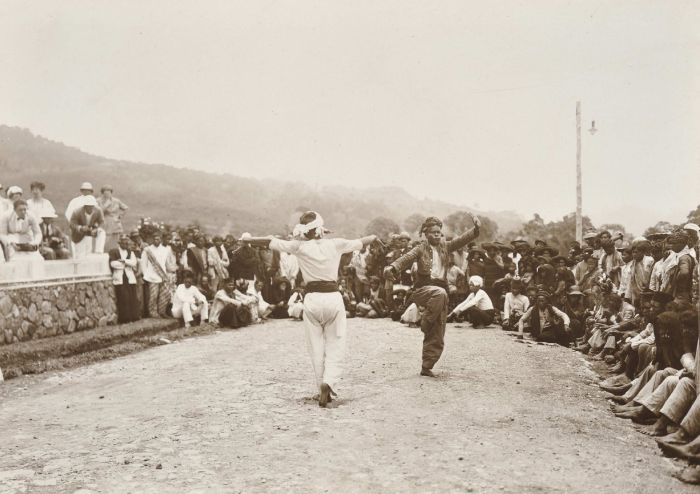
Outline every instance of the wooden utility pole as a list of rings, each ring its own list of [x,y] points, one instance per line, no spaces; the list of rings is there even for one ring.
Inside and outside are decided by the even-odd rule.
[[[576,163],[576,240],[581,244],[583,239],[582,208],[582,183],[581,160],[581,102],[577,100],[576,107],[576,124],[577,140]]]

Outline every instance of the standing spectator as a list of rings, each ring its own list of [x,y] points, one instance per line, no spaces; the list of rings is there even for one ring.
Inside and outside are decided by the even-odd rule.
[[[206,249],[206,238],[202,235],[197,235],[194,239],[194,246],[187,249],[186,257],[187,267],[194,275],[194,281],[197,285],[201,283],[202,276],[208,274],[208,253]]]
[[[54,219],[56,216],[56,212],[54,207],[50,201],[42,196],[45,189],[45,184],[41,182],[36,181],[31,183],[30,188],[32,197],[26,201],[31,214],[32,214],[37,218],[42,218],[53,215]]]
[[[137,298],[137,282],[135,272],[138,266],[138,260],[133,251],[129,249],[130,241],[129,236],[123,235],[120,237],[118,247],[110,250],[109,255],[110,267],[112,271],[113,283],[115,290],[117,302],[118,324],[126,323],[135,321],[140,319],[140,309]]]
[[[104,227],[106,234],[106,244],[108,249],[113,247],[117,242],[124,230],[122,224],[121,219],[128,209],[128,206],[119,199],[113,196],[113,187],[110,185],[104,185],[101,190],[101,196],[98,200],[98,206],[102,209],[105,223]]]
[[[84,201],[84,197],[88,196],[92,196],[94,190],[92,185],[88,182],[84,182],[80,187],[80,191],[81,195],[74,198],[70,201],[65,211],[65,215],[66,219],[70,222],[74,211],[82,206]]]
[[[68,248],[68,238],[59,227],[54,224],[54,221],[57,217],[56,213],[44,212],[40,226],[42,234],[42,243],[40,253],[45,260],[56,260],[54,259],[64,260],[70,258],[70,251]]]
[[[223,288],[224,283],[229,277],[228,269],[229,263],[228,255],[223,245],[223,238],[219,236],[215,236],[212,240],[213,245],[208,250],[209,277],[210,277],[212,287],[216,290]]]
[[[80,205],[72,212],[70,222],[73,258],[78,259],[83,258],[92,253],[101,254],[104,252],[105,235],[102,226],[104,222],[102,211],[98,208],[96,199],[92,195],[82,196]]]
[[[297,259],[295,255],[282,252],[280,255],[280,276],[287,279],[290,283],[290,287],[293,291],[296,285],[296,280],[299,273],[299,264]]]
[[[252,237],[247,231],[240,237],[241,245],[234,251],[230,257],[230,265],[233,275],[236,280],[244,279],[249,282],[249,286],[254,286],[255,276],[258,271],[259,258],[255,249],[251,246],[249,242]]]
[[[2,184],[0,184],[0,216],[4,213],[13,209],[12,207],[12,203],[9,199],[5,197],[5,193],[4,188]]]
[[[148,316],[154,318],[159,317],[165,317],[167,305],[170,301],[169,279],[167,272],[167,264],[170,253],[169,249],[162,244],[162,237],[160,233],[155,233],[152,238],[152,243],[143,250],[140,261],[144,281],[148,283]]]
[[[6,257],[8,261],[12,261],[17,257],[35,257],[43,261],[39,253],[42,237],[39,220],[28,212],[28,207],[26,201],[19,199],[13,203],[13,211],[5,212],[0,218],[0,241],[2,242],[7,253]]]

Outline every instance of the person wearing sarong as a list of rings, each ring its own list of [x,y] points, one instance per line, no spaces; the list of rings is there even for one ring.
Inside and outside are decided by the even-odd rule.
[[[341,256],[345,253],[357,251],[377,240],[377,236],[373,235],[354,240],[323,238],[326,232],[322,217],[317,212],[309,211],[302,215],[298,224],[294,229],[295,240],[286,241],[278,239],[259,239],[254,242],[261,246],[269,245],[269,249],[296,255],[306,285],[303,306],[303,318],[307,336],[308,345],[319,391],[319,406],[326,407],[337,390],[342,375],[346,338],[346,312],[342,296],[339,291],[338,274]]]
[[[160,233],[155,233],[152,238],[152,243],[144,248],[141,257],[141,267],[143,274],[143,278],[148,284],[148,316],[152,318],[163,317],[167,316],[166,309],[171,300],[170,277],[167,272],[168,259],[170,255],[169,249],[162,244],[162,237]]]
[[[113,187],[110,185],[104,185],[101,190],[101,195],[98,199],[98,205],[102,210],[104,217],[104,228],[106,235],[106,248],[110,249],[115,246],[124,230],[122,224],[121,219],[128,209],[128,206],[119,199],[113,196]]]
[[[448,302],[448,291],[447,279],[448,257],[452,252],[465,246],[471,241],[478,237],[481,221],[472,214],[473,228],[449,242],[444,239],[442,231],[442,221],[435,217],[430,217],[425,220],[421,228],[421,233],[426,239],[384,269],[385,276],[395,280],[408,267],[417,264],[415,289],[411,299],[418,307],[422,307],[421,330],[424,335],[423,343],[421,376],[436,377],[432,370],[443,352]]]
[[[109,250],[109,257],[110,267],[112,271],[112,279],[116,295],[116,299],[118,323],[121,324],[136,321],[140,319],[140,309],[137,297],[137,282],[135,271],[138,266],[138,260],[133,251],[129,249],[130,240],[128,236],[122,235],[119,240],[119,247]]]
[[[228,270],[229,262],[228,254],[223,246],[223,237],[217,236],[212,239],[213,245],[207,250],[210,283],[213,288],[216,289],[222,288],[229,276]]]
[[[205,245],[205,238],[203,235],[199,235],[194,238],[194,246],[187,249],[186,256],[187,267],[193,274],[193,278],[196,284],[200,284],[202,276],[208,273],[208,254]]]

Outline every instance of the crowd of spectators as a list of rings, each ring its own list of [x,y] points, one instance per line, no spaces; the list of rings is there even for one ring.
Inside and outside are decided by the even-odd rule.
[[[445,291],[449,299],[448,322],[468,322],[476,328],[499,326],[528,338],[570,347],[609,365],[612,376],[601,384],[615,402],[613,410],[620,417],[648,425],[642,432],[660,437],[659,444],[668,454],[700,460],[700,359],[696,359],[698,344],[698,226],[690,223],[676,230],[625,241],[620,233],[605,231],[586,232],[582,245],[573,241],[568,252],[559,252],[541,239],[516,238],[509,242],[471,243],[450,253],[445,269]],[[173,317],[181,319],[186,327],[204,321],[224,327],[237,328],[275,318],[303,318],[304,283],[296,257],[249,244],[250,234],[209,237],[196,226],[171,228],[142,219],[138,228],[126,234],[120,221],[128,206],[112,195],[112,186],[102,187],[100,199],[94,197],[92,184],[84,183],[64,212],[71,229],[67,236],[53,222],[58,216],[51,202],[43,196],[45,184],[33,182],[27,200],[18,186],[8,187],[6,198],[0,196],[0,237],[3,261],[25,258],[48,260],[84,257],[107,250],[116,293],[120,324],[144,317]],[[343,257],[337,278],[348,317],[388,318],[416,327],[425,308],[414,302],[411,295],[419,277],[416,255],[421,240],[406,232],[399,232]],[[387,266],[408,266],[404,271],[386,277]]]

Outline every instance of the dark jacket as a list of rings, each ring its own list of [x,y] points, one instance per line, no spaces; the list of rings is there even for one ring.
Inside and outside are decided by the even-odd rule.
[[[401,273],[415,262],[418,263],[417,273],[415,283],[416,288],[431,284],[431,273],[433,254],[433,250],[427,240],[424,240],[404,255],[392,263],[391,266],[395,274]],[[448,254],[465,246],[470,242],[478,237],[480,229],[476,226],[460,236],[448,242],[443,238],[436,247],[444,268],[444,276],[440,281],[446,285],[446,275],[448,268]]]
[[[95,207],[90,220],[88,221],[86,217],[84,207],[82,207],[75,210],[72,215],[70,220],[71,240],[75,243],[79,243],[86,236],[86,232],[81,231],[81,227],[87,226],[94,230],[103,225],[104,221],[103,213],[99,208]]]

